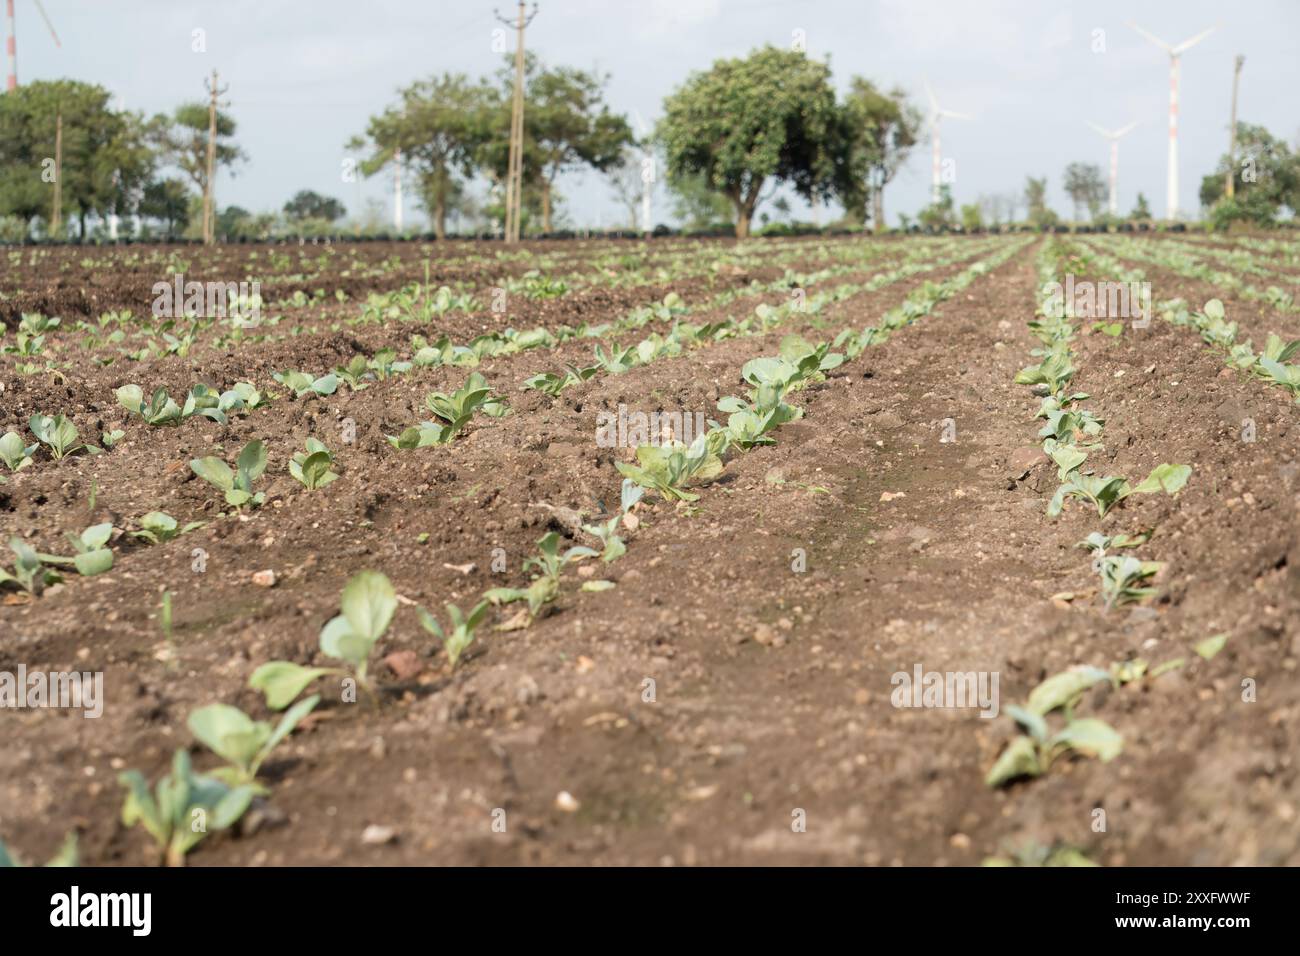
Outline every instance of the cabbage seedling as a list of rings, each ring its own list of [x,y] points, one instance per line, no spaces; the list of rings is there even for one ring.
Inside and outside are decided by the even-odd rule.
[[[1074,471],[1068,474],[1067,479],[1057,490],[1047,507],[1047,516],[1054,518],[1060,514],[1066,497],[1075,497],[1089,501],[1097,510],[1099,517],[1105,517],[1111,508],[1129,494],[1131,490],[1126,479],[1119,477],[1103,477],[1087,476]]]
[[[566,365],[562,373],[542,373],[531,377],[523,382],[523,388],[539,390],[552,397],[557,397],[564,389],[587,381],[600,372],[602,366],[598,364],[585,367]]]
[[[424,608],[420,608],[419,614],[422,626],[441,641],[451,666],[454,670],[461,655],[473,641],[476,628],[488,610],[491,603],[485,600],[478,603],[466,617],[456,605],[449,603],[444,606],[452,626],[450,632],[445,632],[434,616]]]
[[[1089,667],[1074,668],[1046,679],[1032,691],[1024,707],[1008,706],[1006,711],[1024,731],[1007,746],[985,778],[986,786],[997,787],[1018,778],[1039,776],[1047,772],[1054,761],[1066,752],[1073,751],[1108,762],[1121,752],[1123,742],[1119,734],[1105,722],[1094,718],[1074,718],[1073,710],[1085,691],[1103,680],[1115,681],[1109,671]],[[1066,722],[1064,728],[1053,734],[1049,728],[1046,715],[1058,709],[1063,710]]]
[[[228,423],[227,413],[245,407],[239,390],[232,390],[222,393],[204,384],[197,384],[190,389],[183,404],[178,406],[169,396],[164,388],[157,389],[146,404],[141,387],[129,384],[116,389],[115,394],[118,403],[128,410],[139,415],[148,424],[157,426],[176,425],[197,414],[221,424]]]
[[[252,492],[252,482],[264,472],[267,462],[266,448],[260,440],[252,440],[242,449],[237,461],[236,470],[232,470],[223,460],[212,456],[191,460],[189,464],[194,473],[224,492],[226,502],[236,509],[250,503],[255,507],[261,505],[266,498],[263,492]]]
[[[424,447],[449,443],[471,419],[476,410],[496,418],[508,414],[508,409],[500,399],[491,397],[491,389],[481,374],[475,372],[470,374],[463,387],[453,393],[434,392],[426,396],[426,405],[442,422],[424,422],[420,426],[408,428],[397,436],[385,436],[392,446],[401,449]]]
[[[331,395],[337,390],[338,382],[338,376],[332,372],[319,378],[314,379],[306,373],[298,371],[284,371],[272,374],[273,379],[291,390],[298,399],[313,394],[320,396]]]
[[[264,721],[255,721],[238,708],[218,703],[205,706],[189,714],[187,725],[196,738],[227,762],[227,766],[212,772],[211,776],[231,787],[252,786],[260,795],[270,792],[255,779],[260,767],[270,754],[319,703],[319,694],[301,700],[282,717],[275,727]]]
[[[583,525],[583,530],[588,534],[596,538],[601,542],[602,550],[599,555],[602,561],[606,563],[612,562],[626,553],[626,544],[616,532],[623,516],[619,514],[605,521],[592,525]]]
[[[306,442],[306,452],[293,455],[288,467],[291,476],[301,483],[309,490],[315,490],[325,486],[340,476],[331,470],[334,460],[332,455],[325,445],[316,439],[308,438]]]
[[[494,604],[505,604],[523,600],[528,603],[529,613],[534,616],[543,605],[553,600],[558,593],[561,572],[570,562],[596,556],[600,553],[586,546],[575,546],[567,549],[562,555],[559,551],[560,536],[554,532],[549,532],[538,540],[539,556],[524,561],[523,568],[526,572],[533,568],[539,572],[527,588],[521,589],[500,587],[490,589],[484,593],[484,598]]]
[[[1101,593],[1106,611],[1123,604],[1138,601],[1156,593],[1157,589],[1141,586],[1142,582],[1156,574],[1163,566],[1162,562],[1144,561],[1129,555],[1100,555],[1095,562],[1101,581]]]
[[[130,532],[131,536],[141,538],[152,544],[164,543],[196,529],[203,527],[204,522],[190,522],[183,526],[179,525],[176,519],[163,512],[149,512],[140,519],[141,529]]]
[[[74,424],[61,414],[52,417],[36,414],[29,418],[29,428],[39,441],[47,446],[55,460],[60,460],[78,451],[84,451],[92,455],[102,454],[102,449],[92,445],[80,443],[78,431]]]
[[[10,539],[9,546],[15,555],[15,561],[12,572],[7,572],[0,566],[0,586],[11,583],[20,587],[33,596],[38,595],[43,588],[61,581],[62,577],[57,571],[44,567],[41,556],[20,539],[15,536]]]
[[[378,380],[386,380],[397,374],[405,373],[412,368],[412,362],[396,361],[396,351],[392,349],[381,349],[375,353],[368,364],[368,368]]]
[[[216,779],[194,774],[188,753],[183,747],[175,752],[170,773],[160,779],[151,794],[143,776],[135,769],[121,773],[117,780],[127,791],[121,814],[122,823],[129,828],[140,823],[157,844],[163,865],[184,866],[186,854],[210,833],[227,829],[243,816],[255,794],[255,789],[247,785],[232,788]]]
[[[39,556],[44,563],[65,564],[73,564],[81,576],[92,576],[103,573],[111,569],[113,562],[113,553],[106,546],[111,536],[113,528],[111,523],[103,523],[85,529],[80,535],[66,534],[77,553],[71,558],[43,554]]]
[[[10,431],[0,437],[0,461],[4,462],[11,472],[17,472],[32,464],[32,456],[39,446],[36,442],[26,446],[16,432]]]
[[[368,387],[365,380],[370,378],[367,362],[364,356],[358,355],[352,358],[346,366],[335,368],[333,373],[348,385],[352,391],[358,391]]]
[[[330,620],[320,632],[319,644],[322,654],[348,664],[359,684],[369,689],[368,660],[375,644],[386,630],[397,607],[396,593],[385,575],[373,571],[362,571],[352,577],[343,590],[340,604],[342,613]],[[264,692],[269,708],[280,711],[320,676],[348,673],[336,668],[312,668],[285,661],[272,661],[258,667],[249,680],[249,687]]]
[[[722,471],[722,462],[710,444],[706,435],[699,435],[689,447],[678,441],[659,446],[643,445],[636,449],[638,465],[616,462],[617,469],[625,476],[647,490],[656,491],[667,500],[696,501],[699,496],[684,489],[688,481],[713,477]]]

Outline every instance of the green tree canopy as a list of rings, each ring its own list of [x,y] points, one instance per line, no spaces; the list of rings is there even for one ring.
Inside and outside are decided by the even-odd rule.
[[[447,216],[464,189],[464,179],[473,175],[487,142],[497,132],[493,122],[498,109],[496,92],[481,82],[471,82],[464,74],[445,73],[441,76],[419,81],[399,91],[398,103],[370,119],[364,136],[354,138],[349,145],[370,150],[360,169],[369,177],[392,165],[400,149],[403,165],[413,170],[423,204],[428,211],[438,238],[445,236]]]
[[[147,146],[143,122],[139,115],[111,110],[109,92],[97,85],[68,80],[30,82],[0,97],[0,215],[11,214],[25,220],[51,214],[54,157],[57,119],[62,116],[62,200],[64,213],[80,218],[84,237],[86,216],[133,211],[154,168],[154,159]]]
[[[923,119],[921,112],[907,101],[906,93],[899,87],[884,93],[866,78],[854,77],[842,105],[846,144],[836,190],[849,220],[858,225],[865,223],[867,203],[871,201],[873,226],[878,231],[885,227],[883,191],[906,161],[917,142]]]
[[[150,123],[151,136],[161,156],[185,174],[202,195],[207,191],[207,156],[209,125],[209,104],[196,101],[179,105],[171,115],[159,114]],[[247,158],[244,152],[232,141],[237,127],[234,118],[217,109],[215,120],[214,173]]]
[[[702,174],[713,188],[727,196],[735,208],[736,236],[745,237],[766,184],[772,180],[791,183],[804,199],[828,198],[836,185],[843,140],[842,114],[837,106],[827,64],[809,59],[802,53],[767,46],[742,59],[717,60],[709,70],[691,75],[683,86],[666,98],[658,135],[665,147],[669,175]]]
[[[183,232],[189,221],[190,198],[186,185],[181,179],[172,177],[153,181],[145,187],[138,211],[141,216],[156,220],[165,225],[166,235],[173,236]]]
[[[1235,162],[1226,155],[1221,156],[1215,172],[1203,178],[1198,196],[1203,206],[1214,209],[1216,223],[1221,224],[1240,219],[1262,226],[1273,225],[1286,209],[1293,213],[1300,209],[1300,154],[1293,152],[1284,141],[1277,139],[1262,126],[1239,122],[1237,129],[1237,155]],[[1235,177],[1233,200],[1225,200],[1226,185],[1225,180],[1230,169]]]
[[[1068,165],[1065,170],[1063,186],[1074,204],[1074,219],[1079,221],[1081,208],[1086,207],[1093,218],[1097,217],[1108,194],[1108,186],[1098,165],[1075,162]]]
[[[282,207],[285,214],[292,222],[313,219],[322,220],[327,223],[336,221],[345,215],[346,209],[340,201],[332,197],[325,196],[310,190],[300,190]]]

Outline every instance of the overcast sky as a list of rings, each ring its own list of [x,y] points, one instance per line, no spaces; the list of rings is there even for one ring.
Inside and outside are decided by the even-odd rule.
[[[955,161],[957,202],[972,202],[981,193],[1019,191],[1028,174],[1049,176],[1052,203],[1067,216],[1071,207],[1060,188],[1063,167],[1072,160],[1108,164],[1108,146],[1085,122],[1112,128],[1141,121],[1121,144],[1120,209],[1127,212],[1141,190],[1158,216],[1165,211],[1169,57],[1124,25],[1129,18],[1173,44],[1218,23],[1220,29],[1182,58],[1181,206],[1195,211],[1198,183],[1226,149],[1233,56],[1245,54],[1238,116],[1294,143],[1299,132],[1300,4],[1295,0],[1111,2],[1040,2],[1021,0],[540,0],[540,12],[528,31],[528,45],[546,61],[609,72],[608,98],[614,109],[655,121],[664,98],[693,71],[767,43],[788,47],[796,30],[803,31],[811,56],[828,57],[839,88],[855,73],[908,89],[921,105],[927,76],[943,107],[975,117],[943,124],[943,155]],[[203,78],[218,69],[249,160],[218,182],[218,202],[259,211],[278,208],[300,187],[336,196],[352,211],[362,195],[391,201],[391,179],[377,177],[359,186],[341,182],[342,145],[405,84],[445,69],[487,75],[501,59],[492,50],[495,6],[513,15],[512,0],[222,0],[216,3],[175,0],[43,0],[63,45],[57,49],[32,0],[17,0],[19,82],[67,76],[108,86],[130,108],[152,114],[204,95]],[[570,218],[578,224],[610,223],[620,214],[604,180],[591,174],[563,182]],[[889,221],[928,202],[930,154],[928,138],[885,195]],[[195,29],[205,30],[206,52],[192,52]],[[667,218],[666,201],[656,198],[655,221]],[[419,216],[408,196],[407,221]]]

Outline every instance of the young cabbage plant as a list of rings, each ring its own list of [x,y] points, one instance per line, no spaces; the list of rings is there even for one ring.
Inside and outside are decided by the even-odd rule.
[[[101,433],[101,443],[105,449],[112,449],[125,436],[124,430],[116,429],[114,430]]]
[[[1143,561],[1130,555],[1102,555],[1094,561],[1101,580],[1100,591],[1106,611],[1120,605],[1139,601],[1156,593],[1158,589],[1141,586],[1144,582],[1162,569],[1164,563],[1152,561]]]
[[[580,384],[590,379],[600,372],[602,366],[598,364],[586,367],[578,367],[567,364],[561,373],[541,373],[525,380],[521,386],[525,389],[535,389],[555,398],[566,388]]]
[[[79,433],[74,424],[63,415],[49,416],[37,414],[29,417],[29,428],[41,443],[47,446],[55,460],[60,460],[81,450],[92,455],[102,454],[102,450],[96,446],[84,444],[79,439]]]
[[[396,593],[387,577],[375,571],[362,571],[352,577],[344,587],[340,603],[341,613],[329,621],[320,632],[319,647],[323,654],[347,665],[349,669],[308,667],[285,661],[272,661],[258,667],[249,680],[249,687],[263,692],[270,709],[280,710],[287,706],[314,681],[325,675],[353,674],[359,685],[369,690],[368,663],[374,646],[387,629],[397,608]]]
[[[375,353],[368,363],[368,367],[377,380],[386,380],[397,374],[405,373],[413,367],[411,362],[396,360],[397,352],[392,349],[381,349]]]
[[[121,814],[122,823],[129,829],[139,823],[158,845],[162,865],[183,867],[187,853],[210,833],[227,829],[243,817],[257,791],[249,785],[231,787],[215,778],[194,774],[188,752],[180,747],[175,753],[170,773],[159,780],[151,794],[146,780],[138,771],[132,770],[119,774],[118,781],[127,791]]]
[[[187,725],[196,738],[225,761],[228,765],[210,773],[212,777],[231,787],[250,786],[260,795],[268,793],[267,788],[255,781],[258,770],[272,752],[319,703],[320,695],[313,695],[298,702],[283,716],[275,727],[264,721],[255,721],[238,708],[219,703],[208,705],[192,712],[187,721]]]
[[[17,586],[36,597],[45,587],[61,582],[63,577],[56,571],[45,567],[41,555],[16,536],[10,539],[9,546],[15,557],[15,562],[11,573],[0,566],[0,587],[10,583]]]
[[[100,524],[87,528],[79,535],[65,533],[76,552],[75,557],[68,558],[45,554],[38,555],[43,562],[49,564],[73,564],[81,576],[92,576],[106,572],[112,568],[114,554],[106,546],[112,534],[113,528],[111,522]]]
[[[352,391],[358,391],[368,387],[367,380],[371,378],[367,361],[363,355],[356,355],[346,365],[334,369],[334,374],[341,380],[348,385]]]
[[[561,554],[559,550],[560,536],[555,532],[549,532],[537,541],[539,552],[537,557],[526,559],[522,567],[525,572],[535,568],[538,572],[527,588],[519,589],[503,587],[493,588],[484,593],[484,599],[495,605],[527,601],[530,616],[535,616],[543,605],[553,600],[558,595],[561,572],[570,563],[584,558],[598,556],[599,552],[585,546],[573,546]]]
[[[1014,379],[1015,383],[1036,386],[1044,386],[1051,395],[1060,394],[1073,376],[1074,371],[1068,351],[1063,348],[1049,353],[1039,365],[1027,367],[1018,372]]]
[[[1033,689],[1024,707],[1009,706],[1004,709],[1023,731],[1003,751],[985,778],[986,785],[994,788],[1023,777],[1035,777],[1046,773],[1057,758],[1071,751],[1108,762],[1122,752],[1122,737],[1105,722],[1095,718],[1075,718],[1072,711],[1085,692],[1100,681],[1115,681],[1110,671],[1089,667],[1078,667],[1050,677]],[[1065,724],[1058,732],[1050,732],[1047,715],[1058,709],[1064,713]]]
[[[618,559],[626,553],[626,545],[624,541],[617,533],[618,528],[622,520],[621,512],[607,520],[591,525],[583,525],[583,531],[599,540],[602,546],[599,556],[603,562],[608,563]]]
[[[228,423],[228,412],[244,408],[244,402],[239,391],[233,389],[221,394],[206,384],[197,384],[190,389],[183,404],[179,405],[171,399],[164,388],[158,388],[146,404],[141,387],[130,383],[117,389],[114,393],[118,403],[131,412],[137,414],[148,424],[158,426],[170,425],[175,426],[196,414],[221,424]]]
[[[460,657],[473,641],[476,629],[489,609],[490,602],[485,600],[480,602],[465,616],[455,604],[447,603],[445,607],[451,626],[450,632],[445,631],[433,615],[423,607],[418,610],[422,626],[441,641],[451,666],[454,670]]]
[[[832,344],[828,342],[815,345],[795,334],[784,336],[779,346],[779,353],[782,358],[796,366],[799,370],[800,384],[825,379],[825,373],[843,364],[846,357],[842,354],[829,352]]]
[[[340,477],[331,470],[334,460],[332,454],[322,442],[312,438],[307,438],[305,446],[307,452],[294,454],[287,468],[292,476],[309,490],[315,490],[325,486]]]
[[[433,392],[426,397],[426,405],[441,422],[424,422],[420,426],[408,428],[397,436],[386,436],[389,443],[395,448],[406,449],[447,444],[463,429],[477,410],[492,417],[501,417],[509,412],[504,402],[491,396],[491,389],[481,374],[473,372],[462,388],[453,393]]]
[[[33,461],[32,456],[40,446],[37,442],[27,446],[16,432],[10,431],[0,437],[0,458],[11,472],[16,472],[31,465]]]
[[[313,379],[309,374],[299,371],[285,371],[274,373],[272,377],[275,381],[291,390],[296,398],[302,398],[309,395],[325,396],[334,394],[338,385],[338,377],[332,372],[318,378]]]
[[[689,447],[675,440],[661,446],[643,445],[636,449],[637,465],[616,461],[618,471],[646,490],[655,491],[668,501],[696,501],[699,496],[685,489],[687,482],[713,477],[720,473],[723,465],[707,435],[699,435]]]
[[[1044,442],[1042,447],[1044,451],[1058,467],[1058,480],[1062,482],[1067,481],[1069,474],[1080,467],[1087,458],[1087,452],[1081,449],[1079,445],[1059,443],[1055,438],[1047,438]]]
[[[171,516],[162,512],[149,512],[140,519],[140,529],[130,532],[131,536],[143,539],[152,545],[166,542],[204,526],[204,522],[190,522],[182,526]]]
[[[1088,501],[1096,508],[1099,517],[1103,517],[1120,501],[1130,493],[1131,489],[1126,479],[1112,476],[1100,477],[1084,475],[1074,471],[1068,473],[1064,482],[1056,491],[1047,508],[1047,515],[1052,518],[1059,516],[1066,498],[1073,497]]]
[[[264,444],[259,440],[252,440],[240,451],[234,471],[224,460],[213,456],[192,460],[189,464],[194,473],[224,492],[226,503],[238,509],[249,503],[254,507],[260,506],[265,500],[264,492],[253,492],[253,482],[266,470],[267,454]]]
[[[597,367],[609,374],[621,374],[635,367],[638,363],[635,347],[622,348],[616,345],[612,346],[608,356],[600,345],[595,345],[594,350]]]

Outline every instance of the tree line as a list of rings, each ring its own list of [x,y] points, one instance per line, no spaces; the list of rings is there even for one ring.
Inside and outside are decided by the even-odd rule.
[[[553,233],[565,205],[557,184],[564,173],[585,169],[603,175],[634,225],[643,191],[666,186],[674,216],[692,227],[727,225],[740,237],[749,235],[761,207],[788,214],[783,188],[820,207],[833,202],[843,209],[841,226],[886,228],[884,193],[919,143],[924,117],[904,92],[855,75],[838,94],[828,64],[796,51],[767,46],[691,74],[663,101],[662,116],[653,129],[637,128],[605,101],[608,76],[525,57],[522,221],[528,233]],[[135,215],[156,223],[169,235],[186,230],[207,187],[208,103],[191,101],[155,117],[112,108],[108,91],[94,84],[60,80],[30,83],[0,97],[0,234],[38,232],[51,217],[51,166],[57,127],[61,123],[61,198],[63,213],[85,238],[88,221]],[[514,65],[506,59],[494,74],[477,78],[450,72],[413,82],[347,142],[344,178],[393,175],[398,164],[439,238],[447,234],[449,221],[494,222],[503,217]],[[1266,225],[1297,206],[1300,193],[1300,156],[1259,126],[1239,125],[1239,157],[1205,178],[1200,197],[1218,224],[1243,219]],[[1020,209],[1029,223],[1046,227],[1057,220],[1046,201],[1047,179],[1030,177],[1021,193],[982,195],[958,209],[948,186],[915,218],[918,226],[972,228],[1016,220]],[[255,215],[228,205],[217,216],[218,234],[265,234],[277,228],[328,228],[347,212],[339,200],[304,189],[286,203],[279,215]],[[1099,166],[1072,162],[1062,180],[1078,221],[1085,210],[1100,222],[1108,190]],[[248,158],[236,141],[236,120],[220,108],[215,114],[215,168],[230,169]],[[1241,161],[1240,181],[1231,200],[1223,196],[1224,175]],[[1151,216],[1141,197],[1130,219]]]

